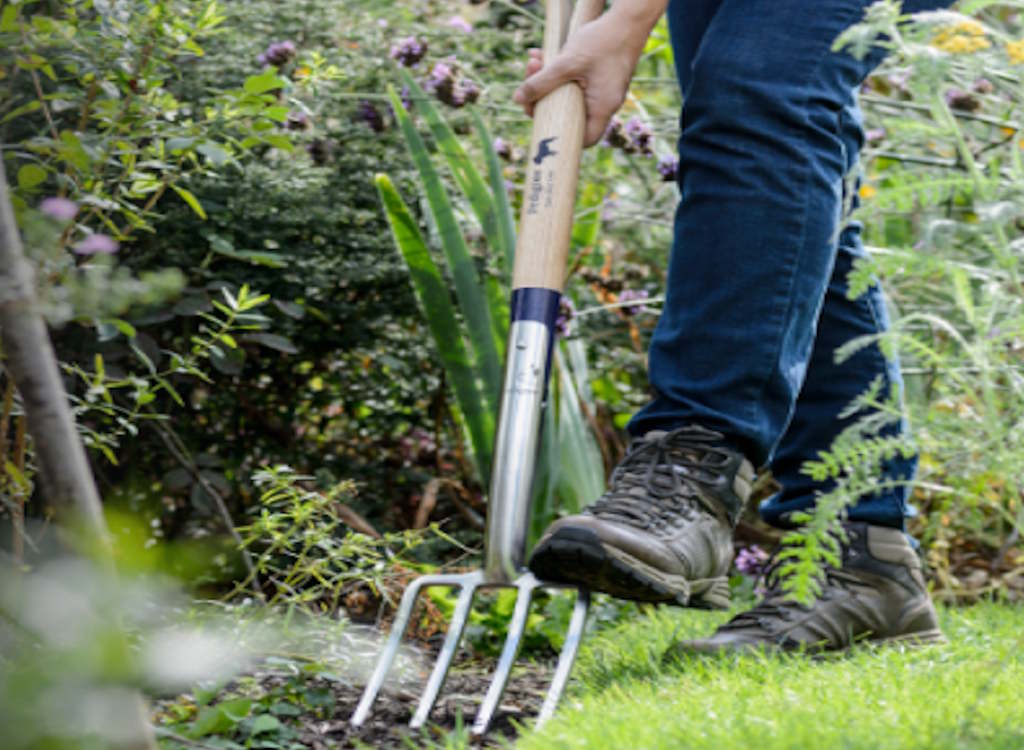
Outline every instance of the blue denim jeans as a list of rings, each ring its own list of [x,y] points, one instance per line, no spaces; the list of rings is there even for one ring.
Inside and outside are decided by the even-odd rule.
[[[843,224],[844,178],[855,164],[864,138],[855,91],[882,57],[881,51],[862,60],[830,50],[839,33],[862,17],[869,0],[672,0],[667,14],[684,103],[681,118],[679,185],[681,193],[668,272],[667,299],[650,346],[649,373],[655,397],[628,425],[633,435],[695,422],[721,431],[755,463],[768,464],[783,490],[760,507],[765,521],[784,526],[791,511],[811,508],[818,492],[829,489],[801,474],[800,465],[825,450],[850,419],[839,415],[879,377],[886,389],[903,389],[898,363],[885,358],[876,345],[837,365],[834,350],[853,338],[885,330],[889,323],[881,291],[876,287],[854,300],[847,299],[847,273],[864,251],[857,223]],[[850,519],[902,528],[907,509],[907,489],[903,486],[861,499],[849,512]],[[890,479],[911,479],[917,461],[898,460],[883,468]],[[940,0],[912,0],[903,4],[908,12],[949,5]],[[905,424],[892,424],[889,434],[907,429]]]

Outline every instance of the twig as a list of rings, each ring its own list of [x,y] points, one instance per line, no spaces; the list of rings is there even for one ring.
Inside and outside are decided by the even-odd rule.
[[[152,421],[151,425],[171,454],[213,500],[227,530],[237,545],[249,574],[251,588],[258,599],[264,600],[263,594],[259,587],[256,571],[251,556],[244,546],[243,540],[235,527],[229,511],[223,498],[219,492],[201,473],[198,466],[189,454],[187,449],[176,435],[157,421]]]
[[[911,163],[948,168],[955,168],[963,166],[959,160],[934,157],[921,156],[888,151],[872,151],[865,154],[865,158],[883,158],[907,163]]]
[[[364,518],[348,505],[339,501],[334,501],[334,509],[343,522],[355,531],[362,533],[375,539],[381,539],[382,535]]]

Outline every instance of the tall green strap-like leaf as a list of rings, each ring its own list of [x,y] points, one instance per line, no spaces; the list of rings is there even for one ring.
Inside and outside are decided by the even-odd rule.
[[[468,201],[483,231],[490,249],[495,253],[500,265],[504,265],[507,255],[504,245],[505,237],[500,230],[498,213],[487,185],[469,157],[450,126],[427,95],[407,70],[403,68],[400,72],[404,84],[408,87],[416,102],[417,111],[423,115],[440,152],[444,156],[456,182]]]
[[[498,156],[494,149],[492,136],[479,114],[474,110],[471,115],[480,140],[481,147],[487,165],[488,177],[500,233],[503,237],[502,244],[505,254],[505,263],[506,285],[510,285],[511,274],[513,269],[516,242],[515,219],[508,197],[504,176]]]
[[[396,245],[407,263],[416,296],[435,341],[443,365],[453,388],[458,406],[472,445],[481,481],[486,485],[489,480],[494,431],[494,413],[481,393],[471,360],[465,346],[447,285],[432,257],[425,241],[407,206],[388,177],[381,173],[375,180]]]
[[[474,359],[485,386],[485,395],[491,409],[496,412],[500,393],[501,375],[501,363],[494,334],[495,330],[487,297],[486,285],[481,279],[465,242],[444,186],[431,160],[425,144],[393,88],[389,87],[388,92],[398,121],[422,181],[425,194],[441,238],[443,250],[455,284],[456,295],[475,355]]]
[[[559,461],[561,468],[557,488],[561,509],[573,514],[601,495],[605,488],[603,459],[589,423],[583,412],[573,376],[560,350],[555,349],[553,380],[558,382],[557,418],[558,426]]]

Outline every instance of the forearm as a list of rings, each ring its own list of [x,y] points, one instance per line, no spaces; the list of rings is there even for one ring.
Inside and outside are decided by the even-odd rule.
[[[666,10],[669,0],[614,0],[607,14],[615,19],[616,24],[621,30],[623,43],[630,48],[642,50],[651,31]]]

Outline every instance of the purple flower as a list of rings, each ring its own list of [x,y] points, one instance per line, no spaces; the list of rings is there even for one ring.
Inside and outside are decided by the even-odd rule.
[[[260,65],[271,65],[277,67],[283,66],[295,58],[297,52],[297,48],[294,42],[290,40],[271,43],[264,52],[259,55],[257,60]]]
[[[985,78],[980,78],[971,83],[971,91],[983,95],[992,93],[995,89],[995,87],[989,79]]]
[[[944,97],[947,104],[952,109],[970,112],[978,109],[981,105],[980,101],[970,93],[957,88],[950,88],[945,92]]]
[[[763,574],[770,558],[770,554],[757,545],[742,548],[736,556],[734,563],[735,567],[744,575],[755,576],[759,576]]]
[[[571,299],[567,295],[562,295],[559,302],[559,313],[555,323],[556,333],[559,337],[568,337],[572,331],[572,321],[576,314],[575,306]]]
[[[60,222],[69,222],[77,215],[79,208],[77,203],[66,198],[56,197],[50,197],[42,201],[39,206],[39,210],[44,214]]]
[[[673,182],[677,179],[679,164],[679,158],[675,155],[668,155],[660,158],[657,165],[657,170],[661,176],[663,182]]]
[[[82,240],[73,247],[73,252],[81,255],[112,254],[117,252],[119,245],[117,241],[105,234],[91,234]]]
[[[626,124],[624,130],[630,146],[633,150],[646,155],[652,154],[653,132],[649,125],[638,117],[633,117]]]
[[[411,67],[420,61],[427,54],[427,42],[417,39],[414,35],[397,41],[391,48],[390,53],[390,57],[406,67]]]
[[[886,137],[887,133],[886,129],[883,127],[879,127],[866,130],[864,134],[867,142],[871,144],[882,141]]]
[[[425,90],[434,94],[439,100],[448,105],[457,108],[476,101],[480,95],[480,89],[474,82],[466,80],[458,80],[452,59],[436,63],[424,84]]]
[[[317,138],[310,142],[306,148],[307,152],[314,163],[319,166],[327,164],[331,157],[333,149],[330,142],[324,139]]]
[[[288,115],[285,126],[288,130],[303,131],[311,129],[312,125],[312,121],[308,114],[302,111],[296,110],[292,110]]]
[[[372,130],[376,133],[380,133],[387,129],[387,124],[384,117],[374,104],[368,100],[361,100],[358,105],[355,116],[355,119],[364,123]]]
[[[442,61],[435,64],[430,74],[425,83],[426,90],[430,92],[436,92],[438,88],[447,86],[449,87],[454,86],[454,71],[449,63]]]
[[[481,91],[479,87],[473,81],[463,80],[457,84],[455,93],[453,106],[459,107],[476,102],[479,98]]]
[[[648,310],[647,306],[642,302],[649,298],[649,293],[645,290],[637,290],[627,289],[620,292],[618,296],[618,302],[623,303],[636,301],[641,303],[620,308],[627,315],[632,316]]]
[[[497,156],[507,161],[512,161],[512,148],[510,144],[500,137],[496,137],[493,141],[493,148]]]
[[[469,33],[473,31],[473,26],[460,15],[454,15],[446,24],[447,26],[466,33]]]
[[[624,130],[624,126],[621,120],[614,116],[610,121],[608,126],[602,138],[602,142],[606,145],[613,148],[621,148],[626,149],[629,145],[629,139]]]

